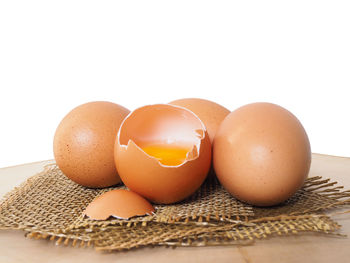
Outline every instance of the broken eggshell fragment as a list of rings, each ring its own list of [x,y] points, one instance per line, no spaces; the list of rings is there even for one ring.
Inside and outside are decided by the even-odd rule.
[[[192,112],[184,108],[178,106],[163,104],[155,104],[142,107],[137,109],[128,115],[124,120],[118,133],[115,148],[115,160],[117,169],[122,180],[129,189],[143,196],[152,202],[165,204],[174,203],[182,200],[194,193],[205,180],[211,164],[211,143],[205,127],[201,120]]]
[[[145,199],[141,196],[135,193],[128,190],[122,189],[117,189],[106,192],[99,196],[90,203],[87,207],[83,213],[91,219],[96,220],[105,220],[112,216],[113,217],[121,219],[128,219],[132,217],[139,216],[149,215],[153,214],[155,210],[153,206]]]

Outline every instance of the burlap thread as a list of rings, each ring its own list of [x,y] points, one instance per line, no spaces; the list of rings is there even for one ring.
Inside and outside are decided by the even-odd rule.
[[[98,250],[120,250],[148,246],[194,246],[229,245],[266,238],[271,236],[297,234],[308,232],[327,234],[336,234],[340,226],[328,216],[323,213],[332,208],[344,206],[350,204],[350,191],[345,191],[335,182],[319,177],[308,178],[304,187],[300,190],[290,199],[278,206],[266,208],[259,208],[240,202],[227,193],[215,179],[208,179],[198,191],[188,199],[173,205],[156,205],[157,212],[152,216],[138,217],[126,220],[112,218],[102,221],[94,221],[83,216],[82,212],[93,199],[104,192],[112,189],[123,188],[125,186],[117,186],[104,189],[91,189],[80,186],[66,178],[56,165],[52,164],[47,166],[44,171],[30,178],[25,182],[7,194],[0,203],[0,229],[21,229],[26,231],[28,237],[49,239],[59,244],[78,246],[93,246]]]

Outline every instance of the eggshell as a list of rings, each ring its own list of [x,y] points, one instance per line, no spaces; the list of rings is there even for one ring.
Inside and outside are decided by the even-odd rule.
[[[215,134],[221,123],[224,119],[230,112],[230,110],[212,101],[196,98],[183,98],[185,99],[174,100],[168,104],[180,106],[190,110],[198,116],[202,121],[206,127],[211,143],[213,141]]]
[[[119,183],[120,179],[117,173],[114,161],[114,144],[119,127],[123,120],[130,111],[125,108],[115,103],[100,101],[83,104],[77,107],[66,115],[57,128],[54,138],[53,146],[56,163],[66,176],[78,184],[89,187],[107,187]]]
[[[83,213],[92,219],[97,220],[105,220],[112,216],[113,217],[121,219],[128,219],[132,217],[138,216],[149,215],[153,214],[155,210],[153,206],[145,199],[139,195],[133,192],[127,190],[121,189],[117,189],[106,192],[95,199],[90,203]]]
[[[123,182],[128,188],[154,202],[166,204],[173,203],[184,199],[194,193],[200,186],[206,177],[210,166],[211,158],[211,146],[209,138],[204,125],[199,118],[190,111],[184,108],[176,106],[161,104],[145,106],[137,109],[128,115],[123,122],[120,128],[115,146],[115,160],[118,172]],[[179,165],[164,165],[156,158],[143,151],[142,146],[152,143],[175,147],[186,147],[189,149],[186,159]]]
[[[214,140],[213,151],[213,161],[215,171],[220,182],[232,195],[241,200],[254,205],[263,206],[275,205],[284,201],[292,196],[303,184],[308,174],[311,161],[311,153],[309,139],[301,123],[291,112],[277,105],[269,103],[253,103],[239,108],[228,115],[220,126]]]

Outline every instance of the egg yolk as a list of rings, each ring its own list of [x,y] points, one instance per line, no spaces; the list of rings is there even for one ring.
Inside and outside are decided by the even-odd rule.
[[[187,148],[159,145],[149,145],[151,146],[146,146],[142,148],[144,152],[158,159],[161,164],[174,166],[179,165],[185,161],[187,153],[188,153],[189,149]]]

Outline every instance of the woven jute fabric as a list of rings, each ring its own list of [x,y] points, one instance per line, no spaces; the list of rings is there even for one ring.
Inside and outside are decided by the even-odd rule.
[[[120,225],[110,225],[102,228],[94,226],[92,229],[76,229],[63,233],[50,235],[46,233],[34,232],[29,233],[28,237],[39,239],[48,239],[56,242],[56,244],[68,245],[78,247],[93,246],[98,250],[109,251],[130,249],[148,246],[207,246],[222,245],[243,244],[251,243],[256,240],[270,237],[275,235],[282,236],[312,232],[319,234],[334,234],[340,227],[335,221],[324,215],[306,215],[294,217],[263,221],[257,223],[241,224],[223,223],[216,225],[211,225],[203,226],[187,224],[173,224],[153,222],[147,223],[147,226],[140,224],[130,226]]]
[[[206,232],[195,235],[189,235],[181,239],[177,238],[160,243],[157,245],[180,246],[213,246],[218,245],[247,244],[253,244],[255,240],[263,239],[275,236],[284,236],[300,234],[311,232],[319,235],[323,234],[339,236],[343,236],[335,231],[340,228],[340,225],[327,216],[309,215],[304,216],[299,216],[275,220],[268,220],[256,224],[235,226],[228,230],[222,230]],[[97,248],[103,250],[108,249],[108,247]]]
[[[92,245],[101,250],[116,250],[127,249],[149,245],[175,245],[180,246],[199,245],[231,244],[237,241],[251,240],[268,237],[275,234],[284,235],[305,232],[332,233],[340,227],[327,216],[322,214],[328,209],[346,205],[350,203],[350,191],[343,191],[341,186],[337,186],[335,182],[319,177],[308,178],[304,187],[300,190],[290,199],[278,206],[266,208],[260,208],[248,205],[237,200],[227,193],[213,177],[209,178],[196,193],[184,201],[171,205],[155,205],[156,213],[151,216],[138,217],[126,220],[112,218],[101,221],[95,221],[84,217],[82,213],[88,204],[96,197],[103,193],[112,189],[125,188],[124,186],[118,186],[102,189],[90,189],[77,185],[66,177],[55,164],[47,166],[43,172],[32,177],[7,194],[0,203],[0,229],[21,229],[26,231],[29,237],[54,239],[57,243],[76,245]]]

